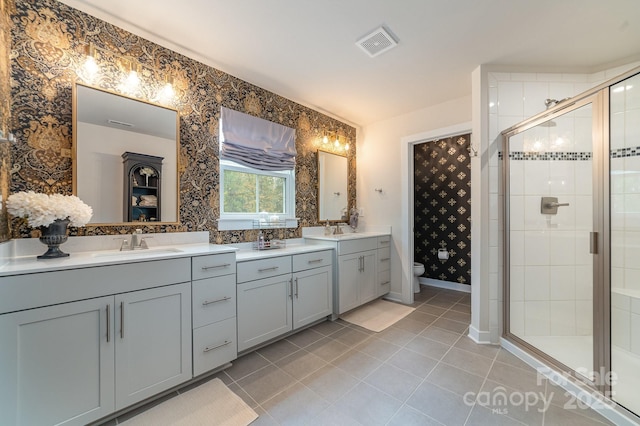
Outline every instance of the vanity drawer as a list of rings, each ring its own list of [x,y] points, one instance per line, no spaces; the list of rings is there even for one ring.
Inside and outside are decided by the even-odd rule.
[[[331,249],[322,251],[300,254],[293,256],[293,271],[295,272],[319,267],[328,266],[332,265],[333,254]]]
[[[386,248],[382,248],[378,249],[377,253],[378,255],[378,271],[386,271],[390,269],[390,265],[391,261],[390,256],[390,248],[388,247]]]
[[[235,252],[230,253],[224,253],[211,255],[192,257],[192,279],[195,280],[231,274],[235,273]]]
[[[390,270],[388,270],[384,271],[378,272],[378,293],[379,295],[387,293],[390,291],[390,285],[391,281],[390,276]]]
[[[390,247],[391,243],[391,236],[389,235],[385,235],[387,236],[381,236],[377,237],[377,247],[379,248]]]
[[[225,364],[237,358],[237,343],[236,318],[235,317],[198,328],[193,330],[193,373],[194,377],[200,375]]]
[[[206,279],[192,282],[192,301],[193,329],[201,326],[236,316],[236,285],[235,274]]]
[[[368,238],[359,238],[348,240],[339,241],[338,246],[338,254],[341,255],[349,254],[364,251],[373,250],[377,248],[377,237],[370,237]]]
[[[276,257],[237,263],[237,282],[240,283],[290,273],[291,271],[291,256],[284,256],[280,257]]]

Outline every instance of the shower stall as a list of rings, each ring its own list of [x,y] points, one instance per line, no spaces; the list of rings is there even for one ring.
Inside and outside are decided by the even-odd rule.
[[[502,170],[504,205],[504,337],[521,348],[543,359],[636,415],[640,414],[640,321],[640,70],[637,69],[575,97],[558,102],[545,112],[503,131]]]

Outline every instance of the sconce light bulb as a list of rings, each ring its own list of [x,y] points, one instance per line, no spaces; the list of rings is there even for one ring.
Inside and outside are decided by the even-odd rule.
[[[337,136],[334,143],[335,147],[339,147],[340,145],[339,138],[338,140]]]
[[[347,152],[349,149],[349,145],[350,144],[346,143],[344,148]]]
[[[99,68],[93,56],[88,56],[85,61],[83,66],[85,71],[89,74],[92,75],[98,72]]]
[[[327,144],[328,142],[328,138],[326,134],[324,135],[322,140],[324,144]]]

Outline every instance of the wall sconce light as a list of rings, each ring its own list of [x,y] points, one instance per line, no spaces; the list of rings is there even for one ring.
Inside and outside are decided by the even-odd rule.
[[[174,86],[173,88],[174,81],[173,77],[171,75],[167,75],[165,78],[165,84],[161,92],[160,97],[163,98],[171,98],[175,95]]]
[[[327,144],[329,140],[328,138],[326,128],[323,132],[323,136],[322,140],[323,144]]]
[[[86,53],[87,57],[83,65],[84,70],[91,76],[95,75],[98,72],[99,68],[96,62],[96,51],[95,47],[93,43],[89,43],[86,47]]]
[[[129,87],[133,87],[137,86],[140,82],[139,73],[140,75],[141,68],[140,64],[132,60],[128,60],[125,63],[125,67],[129,71],[128,75],[126,79],[126,85]]]

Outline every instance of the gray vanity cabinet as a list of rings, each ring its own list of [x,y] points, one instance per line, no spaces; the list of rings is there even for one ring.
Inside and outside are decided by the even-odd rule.
[[[191,379],[191,297],[190,262],[188,258],[133,263],[18,275],[2,278],[0,295],[0,423],[14,425],[57,424],[85,425]]]
[[[333,286],[332,255],[331,249],[317,252],[247,261],[238,263],[237,309],[238,321],[238,351],[241,352],[278,337],[328,316],[332,313]]]
[[[0,388],[0,403],[1,423],[9,425],[27,425],[46,424],[83,425],[110,414],[115,409],[114,352],[115,342],[113,316],[113,297],[104,297],[18,312],[0,316]],[[107,307],[111,308],[111,313],[107,314]]]

